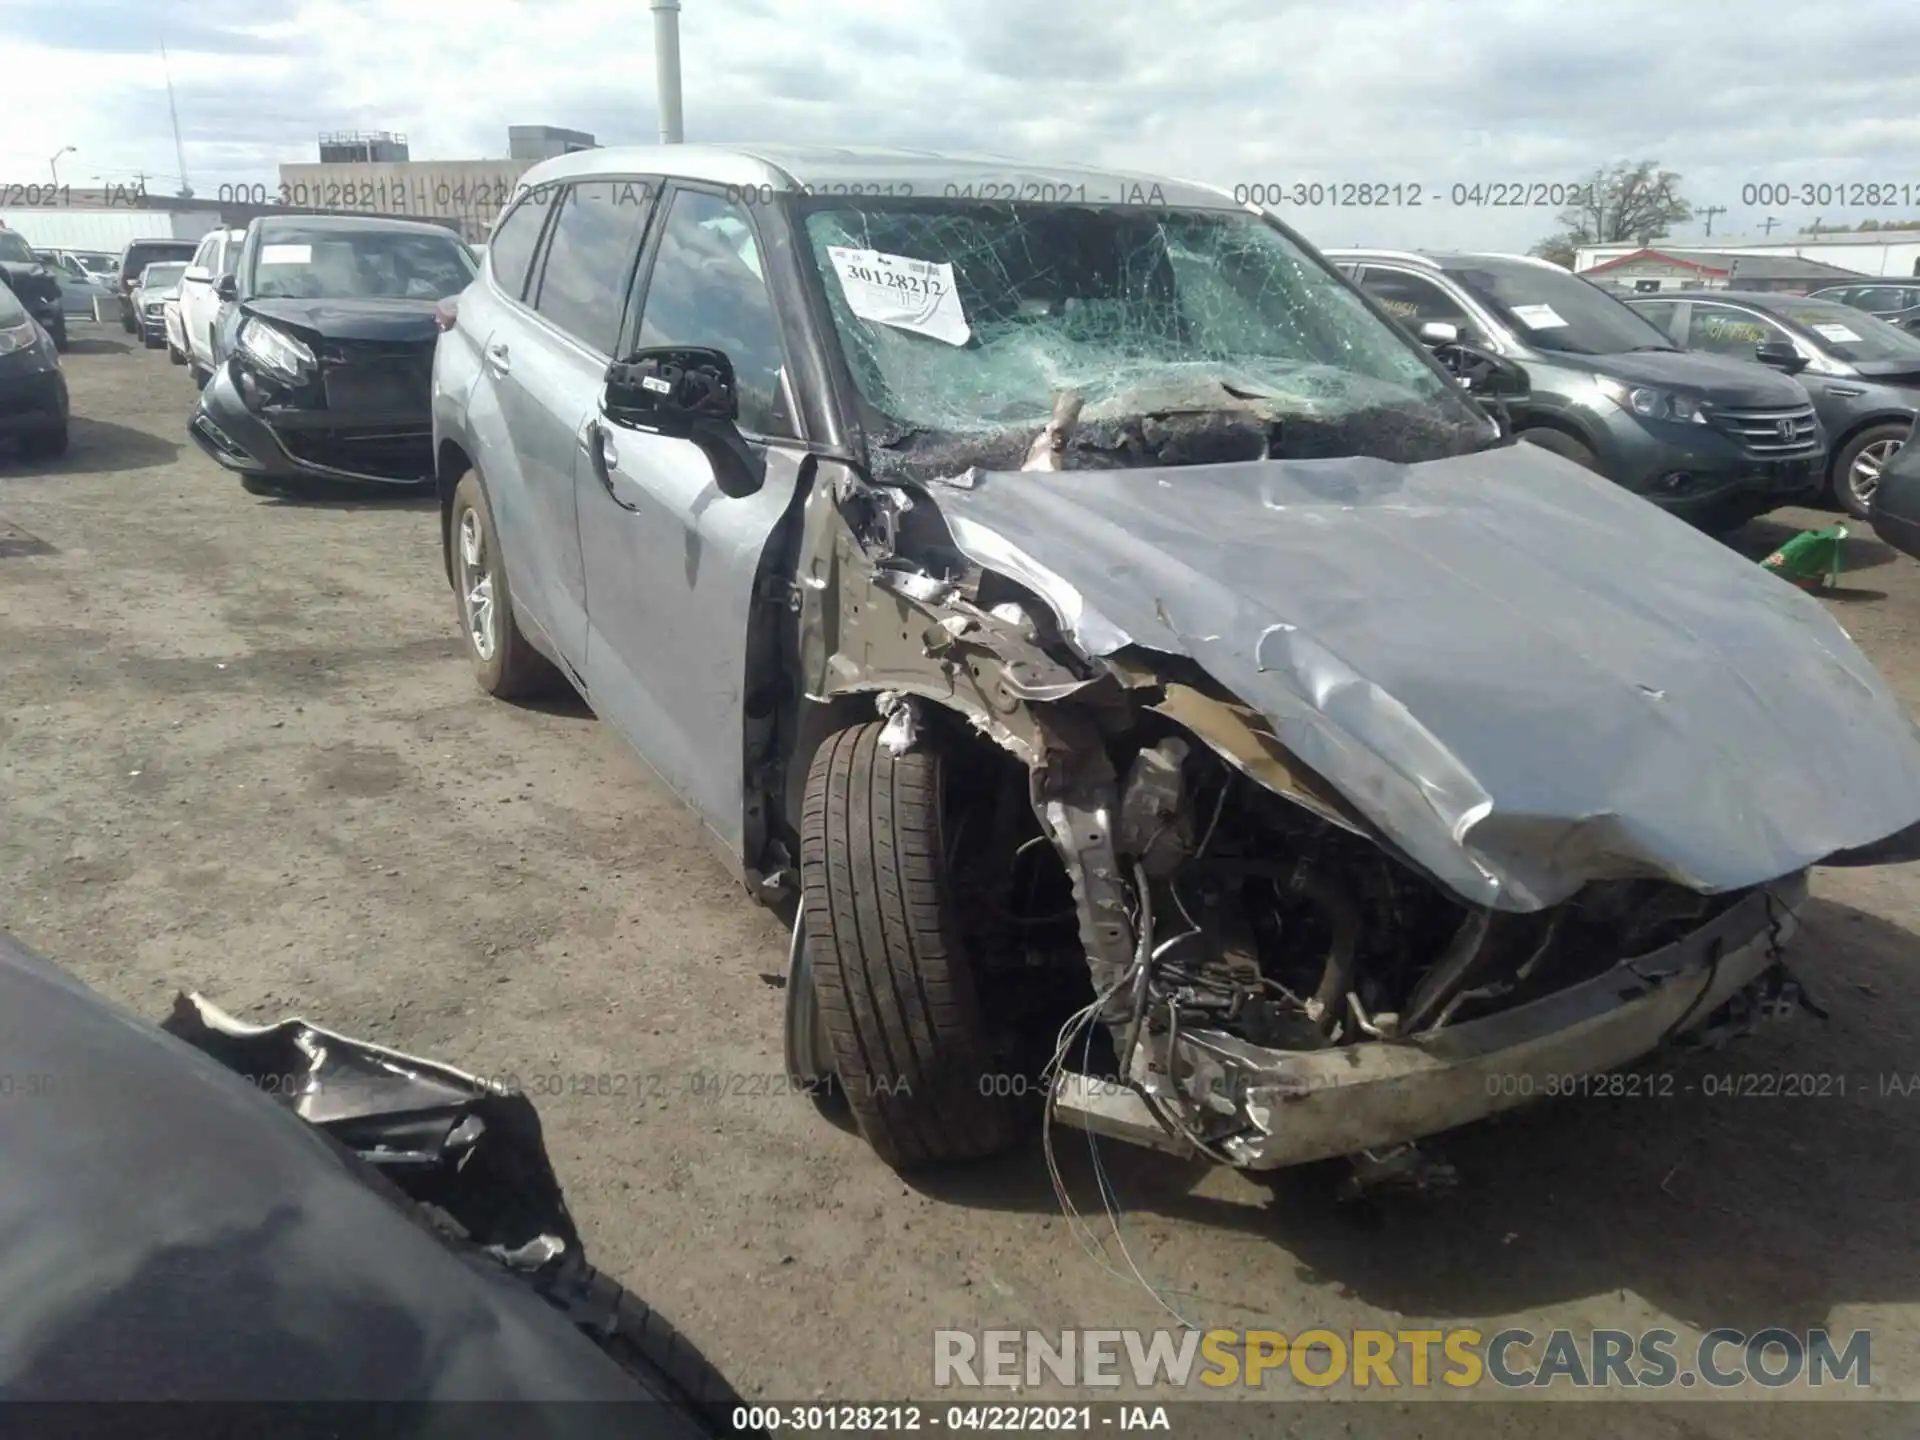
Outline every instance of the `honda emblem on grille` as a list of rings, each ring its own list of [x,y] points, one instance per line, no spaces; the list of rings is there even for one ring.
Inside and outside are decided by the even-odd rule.
[[[1795,439],[1797,426],[1792,418],[1783,418],[1778,421],[1778,430],[1780,437],[1783,441],[1790,442]]]

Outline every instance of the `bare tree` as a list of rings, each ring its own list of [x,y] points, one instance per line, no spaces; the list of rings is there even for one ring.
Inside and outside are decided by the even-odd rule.
[[[1679,174],[1659,168],[1657,161],[1645,160],[1597,170],[1579,188],[1579,198],[1556,217],[1562,230],[1535,245],[1532,254],[1570,266],[1577,246],[1629,242],[1642,245],[1668,234],[1673,226],[1693,218],[1693,207],[1678,194]]]

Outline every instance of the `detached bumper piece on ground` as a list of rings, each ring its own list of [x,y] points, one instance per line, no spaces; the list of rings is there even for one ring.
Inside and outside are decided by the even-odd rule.
[[[480,1428],[512,1436],[633,1435],[692,1437],[729,1433],[735,1396],[706,1363],[640,1301],[588,1265],[545,1151],[532,1104],[445,1067],[291,1020],[262,1028],[239,1023],[199,998],[182,996],[161,1029],[111,1004],[0,933],[0,1062],[17,1083],[0,1108],[0,1283],[9,1342],[0,1346],[0,1393],[15,1401],[146,1400],[386,1404],[379,1433],[413,1436],[471,1434],[473,1414],[418,1402],[500,1402]],[[314,1433],[278,1413],[261,1431]]]

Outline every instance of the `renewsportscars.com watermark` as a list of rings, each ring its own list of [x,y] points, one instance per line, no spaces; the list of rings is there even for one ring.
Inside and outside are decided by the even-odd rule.
[[[933,1385],[939,1389],[1007,1389],[1055,1384],[1073,1388],[1269,1389],[1295,1385],[1321,1389],[1344,1384],[1357,1389],[1413,1391],[1442,1388],[1661,1390],[1705,1386],[1719,1391],[1752,1386],[1764,1393],[1790,1386],[1870,1388],[1871,1333],[1862,1329],[1836,1335],[1822,1329],[1711,1330],[1692,1343],[1668,1329],[1534,1332],[1516,1327],[1489,1333],[1470,1328],[1335,1331],[1316,1327],[1290,1335],[1276,1330],[944,1330],[933,1332]]]

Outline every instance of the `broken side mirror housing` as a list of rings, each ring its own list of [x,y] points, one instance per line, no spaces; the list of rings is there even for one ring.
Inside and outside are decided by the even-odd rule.
[[[238,297],[237,278],[232,275],[223,275],[215,284],[215,296],[222,301],[235,301]]]
[[[1789,375],[1794,375],[1805,369],[1809,362],[1789,341],[1774,340],[1760,343],[1755,347],[1755,358],[1760,363],[1780,370]]]
[[[734,367],[726,353],[718,349],[676,346],[641,349],[608,366],[601,402],[602,415],[613,425],[691,442],[701,449],[713,464],[715,484],[729,498],[741,498],[756,492],[764,481],[764,464],[746,443],[738,428],[738,397]]]
[[[1431,346],[1445,345],[1458,343],[1462,338],[1460,328],[1452,323],[1437,321],[1427,321],[1420,324],[1417,331],[1418,337],[1422,343]]]

